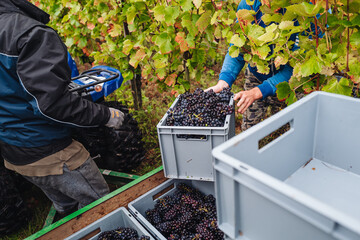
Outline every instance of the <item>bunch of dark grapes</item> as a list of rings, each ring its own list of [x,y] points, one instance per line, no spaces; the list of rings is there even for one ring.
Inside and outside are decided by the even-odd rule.
[[[168,195],[165,197],[157,200],[153,209],[148,209],[145,213],[147,220],[161,232],[161,234],[169,240],[182,240],[209,239],[220,240],[224,239],[224,234],[217,226],[215,197],[212,195],[205,195],[196,189],[183,183],[178,184],[173,194]]]
[[[151,237],[142,235],[139,238],[137,231],[131,228],[125,227],[116,228],[118,229],[103,232],[98,236],[98,240],[150,240],[150,238]]]
[[[230,99],[233,94],[230,88],[225,88],[218,94],[217,94],[211,90],[206,92],[198,88],[192,93],[187,92],[180,95],[177,103],[174,108],[170,108],[167,113],[168,117],[166,121],[166,126],[190,126],[213,127],[220,127],[224,126],[226,115],[232,114],[234,110],[233,106],[229,106]]]

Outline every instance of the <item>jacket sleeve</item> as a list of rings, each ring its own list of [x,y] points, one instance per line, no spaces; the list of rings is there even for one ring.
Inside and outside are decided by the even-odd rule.
[[[264,99],[269,96],[274,96],[276,95],[277,85],[282,82],[288,82],[290,79],[293,73],[293,69],[292,67],[288,65],[284,65],[283,69],[278,72],[273,76],[264,81],[262,84],[258,85],[258,87],[260,90],[263,96],[262,99]]]
[[[230,87],[231,87],[234,82],[245,64],[245,62],[241,53],[237,57],[233,58],[227,53],[224,60],[221,71],[219,75],[219,80],[223,80],[228,83]]]
[[[245,64],[245,60],[243,59],[243,55],[241,52],[237,57],[233,58],[229,55],[229,51],[227,53],[224,60],[221,71],[219,75],[219,80],[223,80],[228,83],[230,87],[231,87],[234,82]],[[237,10],[238,11],[242,9],[252,10],[253,9],[256,13],[257,11],[257,16],[259,19],[259,11],[258,11],[262,3],[258,0],[254,0],[254,4],[252,7],[247,4],[246,0],[242,0],[239,4]],[[238,20],[236,20],[236,23],[238,23]],[[234,44],[230,44],[231,47]]]
[[[18,46],[19,56],[17,66],[17,73],[23,87],[36,101],[36,105],[34,111],[38,111],[42,116],[56,122],[81,127],[91,127],[106,124],[110,116],[109,109],[105,106],[83,99],[79,96],[68,92],[68,85],[71,80],[71,72],[67,60],[67,52],[66,47],[58,35],[52,28],[45,26],[37,26],[30,30],[19,39],[17,46]]]

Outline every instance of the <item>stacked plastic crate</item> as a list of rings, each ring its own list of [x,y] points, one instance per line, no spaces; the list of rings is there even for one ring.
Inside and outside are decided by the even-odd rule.
[[[154,208],[157,199],[173,194],[178,184],[185,183],[207,195],[211,194],[215,196],[214,181],[214,170],[213,166],[214,158],[211,153],[213,149],[231,138],[235,135],[235,113],[226,116],[224,126],[222,127],[201,127],[179,126],[166,126],[166,120],[169,114],[165,114],[157,126],[159,142],[164,170],[164,174],[169,180],[135,200],[128,205],[129,210],[150,233],[157,239],[167,240],[146,218],[146,210]],[[178,102],[177,98],[170,108],[174,108]],[[229,106],[233,106],[233,98],[230,98]]]

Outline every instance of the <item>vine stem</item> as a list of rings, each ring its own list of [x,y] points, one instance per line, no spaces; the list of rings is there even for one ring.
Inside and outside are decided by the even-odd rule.
[[[294,87],[294,91],[300,87],[304,85],[304,84],[309,82],[316,78],[317,78],[320,76],[317,74],[311,78],[307,81],[306,81],[295,88]]]
[[[315,27],[316,41],[316,51],[317,53],[319,43],[318,28],[317,18],[315,15],[314,20]],[[316,90],[319,91],[319,77],[317,77],[317,83]],[[311,0],[312,4],[316,5],[314,4],[316,4],[316,0]]]
[[[211,2],[213,6],[215,9],[216,12],[217,7],[214,1],[212,0],[211,1]]]
[[[329,53],[331,52],[331,44],[329,40],[328,31],[328,23],[327,25],[328,19],[329,4],[329,0],[326,0],[326,9],[325,24],[325,36],[328,49]]]
[[[349,71],[349,60],[350,44],[350,29],[351,28],[347,27],[347,50],[346,65],[346,69],[348,73]],[[347,20],[350,21],[349,4],[349,0],[347,0]]]

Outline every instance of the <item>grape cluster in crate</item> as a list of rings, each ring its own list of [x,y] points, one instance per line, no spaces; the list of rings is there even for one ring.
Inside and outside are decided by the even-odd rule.
[[[212,127],[220,127],[224,126],[226,115],[232,114],[234,111],[234,107],[229,105],[229,102],[233,94],[230,88],[224,88],[221,92],[217,94],[212,90],[206,92],[199,88],[198,88],[192,93],[187,92],[180,95],[177,103],[175,107],[169,109],[167,113],[168,117],[166,121],[166,126],[189,126]]]
[[[141,235],[140,237],[137,232],[137,231],[131,228],[127,227],[119,227],[119,228],[112,230],[103,232],[98,236],[98,240],[150,240],[150,237],[148,236]]]
[[[192,239],[212,239],[217,240],[224,239],[224,233],[217,227],[216,205],[214,196],[210,194],[206,195],[202,193],[198,190],[183,183],[177,185],[175,192],[162,198],[158,199],[153,209],[149,209],[145,212],[147,220],[154,226],[169,240]]]

